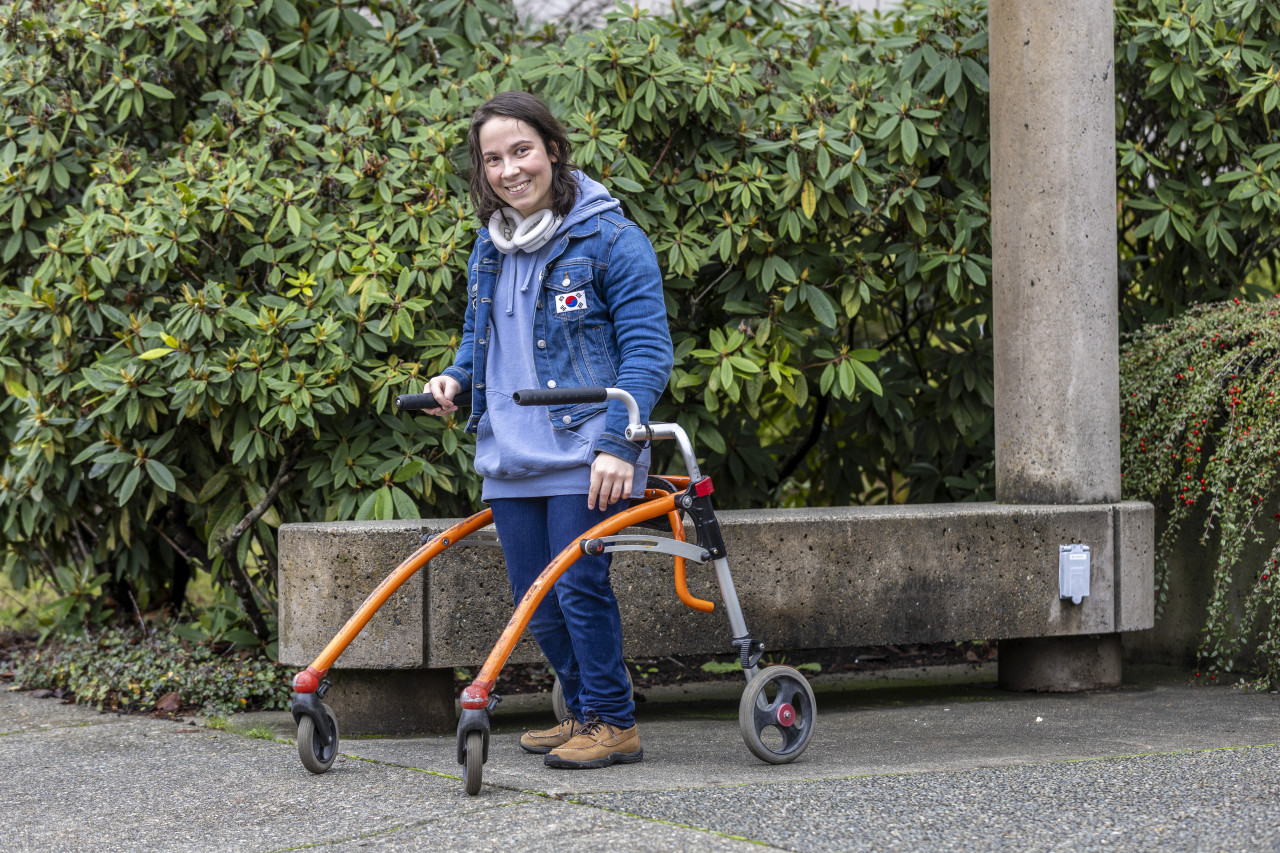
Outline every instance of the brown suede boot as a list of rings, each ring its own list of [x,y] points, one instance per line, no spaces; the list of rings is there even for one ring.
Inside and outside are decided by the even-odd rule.
[[[580,726],[575,736],[563,744],[551,750],[544,758],[544,763],[551,767],[571,769],[587,769],[607,767],[615,763],[631,763],[641,761],[643,756],[636,725],[624,730],[598,720],[591,720]]]
[[[528,731],[520,739],[520,746],[529,753],[544,754],[572,739],[577,732],[581,731],[581,724],[570,714],[554,727],[548,729]]]

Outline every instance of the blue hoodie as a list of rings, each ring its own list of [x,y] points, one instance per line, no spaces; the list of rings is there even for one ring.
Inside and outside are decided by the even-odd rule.
[[[505,258],[495,291],[486,368],[486,409],[477,428],[475,470],[484,477],[482,500],[589,493],[590,468],[595,456],[592,449],[605,427],[604,411],[571,429],[553,429],[544,408],[515,406],[510,397],[516,391],[540,386],[533,362],[535,306],[542,292],[537,272],[547,265],[557,238],[575,225],[600,214],[621,207],[604,186],[578,171],[579,195],[575,205],[549,242],[534,253],[519,251]],[[648,472],[650,455],[647,447],[636,461],[632,497],[642,496]]]

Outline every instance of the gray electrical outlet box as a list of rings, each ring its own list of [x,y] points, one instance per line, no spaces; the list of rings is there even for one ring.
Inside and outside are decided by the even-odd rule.
[[[1060,545],[1059,556],[1060,599],[1071,599],[1073,604],[1080,604],[1083,598],[1088,596],[1090,591],[1090,546],[1083,544]]]

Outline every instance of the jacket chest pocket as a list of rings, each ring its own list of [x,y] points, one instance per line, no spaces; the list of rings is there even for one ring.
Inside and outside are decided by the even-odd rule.
[[[601,315],[603,306],[599,305],[593,283],[592,267],[584,264],[561,265],[549,271],[544,283],[544,289],[548,315],[556,320],[563,322],[581,321],[590,318],[597,318]]]

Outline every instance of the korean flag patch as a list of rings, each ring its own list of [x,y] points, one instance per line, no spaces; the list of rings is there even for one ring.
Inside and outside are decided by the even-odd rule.
[[[570,293],[556,295],[556,314],[575,311],[586,310],[585,291],[580,290]]]

